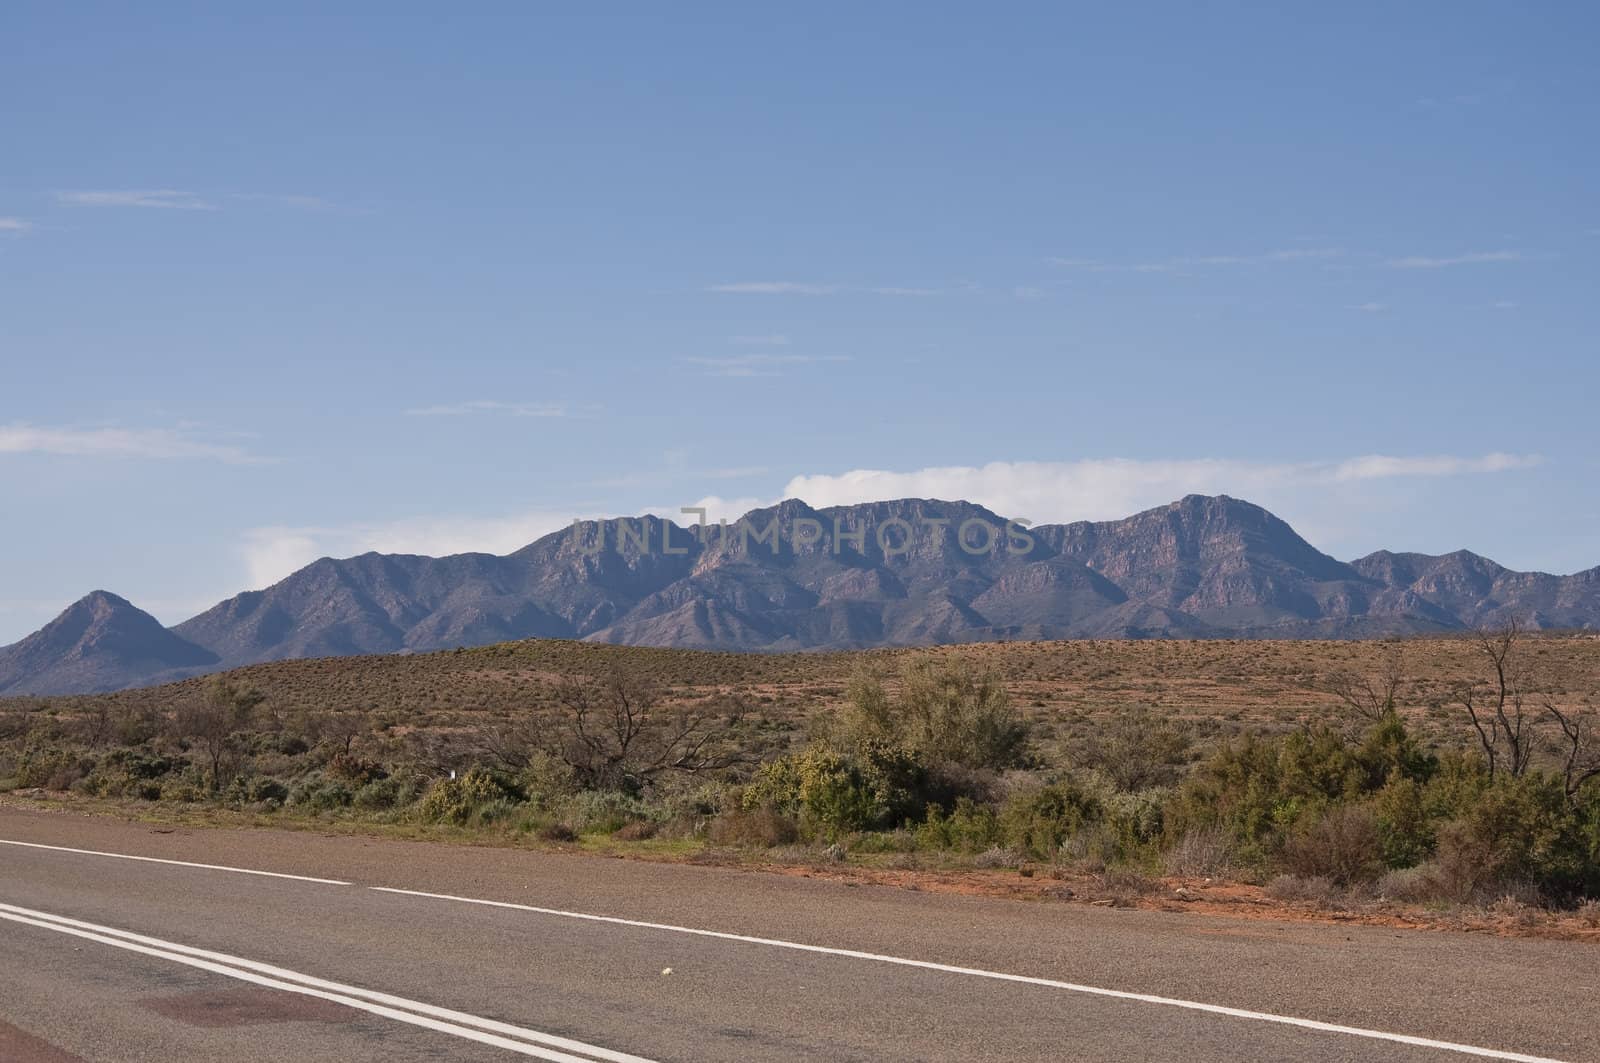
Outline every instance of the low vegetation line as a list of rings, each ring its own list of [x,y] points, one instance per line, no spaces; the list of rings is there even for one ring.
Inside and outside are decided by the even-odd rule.
[[[1451,650],[1463,666],[1442,695],[1435,675],[1428,705],[1417,706],[1413,659],[1434,652],[1425,642],[1367,644],[1357,669],[1326,669],[1313,678],[1326,711],[1276,726],[1166,711],[1130,697],[1069,728],[1047,704],[1020,706],[1013,692],[1026,678],[1000,672],[981,651],[860,656],[848,678],[801,713],[783,710],[782,684],[756,695],[731,685],[675,686],[628,668],[518,677],[523,706],[425,721],[380,709],[308,709],[303,689],[291,705],[230,673],[165,709],[147,697],[0,703],[0,788],[137,807],[155,815],[230,814],[256,822],[591,848],[628,854],[812,868],[916,885],[915,877],[993,871],[1031,882],[1038,894],[1085,895],[1114,904],[1197,900],[1237,884],[1277,904],[1360,917],[1408,911],[1414,919],[1476,910],[1514,927],[1558,920],[1574,928],[1600,929],[1600,719],[1591,703],[1542,674],[1548,644],[1508,625]]]

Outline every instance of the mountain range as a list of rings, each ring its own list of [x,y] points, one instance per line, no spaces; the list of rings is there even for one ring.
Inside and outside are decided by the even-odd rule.
[[[505,556],[472,553],[441,557],[377,554],[316,561],[264,590],[247,591],[169,629],[116,594],[96,590],[24,640],[0,650],[0,695],[95,692],[164,682],[212,671],[278,659],[424,651],[529,638],[563,638],[625,644],[751,651],[838,649],[1016,639],[1206,637],[1336,638],[1449,632],[1517,617],[1530,626],[1551,629],[1600,629],[1600,567],[1567,576],[1512,571],[1467,550],[1439,556],[1381,551],[1347,563],[1322,553],[1260,506],[1225,496],[1197,495],[1120,520],[1022,528],[973,503],[911,499],[818,509],[794,499],[752,512],[731,526],[685,527],[653,516],[577,524]]]

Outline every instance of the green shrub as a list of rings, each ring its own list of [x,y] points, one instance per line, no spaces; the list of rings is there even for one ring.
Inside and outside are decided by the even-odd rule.
[[[1030,732],[1028,724],[1014,711],[999,676],[956,658],[914,658],[903,670],[898,698],[890,698],[878,678],[860,672],[851,682],[847,706],[835,724],[834,741],[847,753],[858,753],[872,745],[909,750],[922,765],[935,766],[950,764],[973,769],[1004,769],[1022,762]]]
[[[1174,838],[1196,828],[1219,826],[1233,836],[1240,861],[1261,868],[1275,866],[1290,836],[1323,820],[1330,806],[1361,801],[1398,779],[1419,783],[1432,780],[1439,768],[1434,758],[1420,751],[1400,720],[1392,714],[1374,725],[1356,746],[1331,729],[1313,728],[1270,739],[1251,737],[1222,746],[1184,781],[1167,810],[1167,828]]]
[[[417,817],[425,822],[465,824],[479,806],[498,799],[509,797],[520,797],[511,785],[495,774],[480,768],[472,768],[457,778],[437,780],[424,794],[415,809]]]
[[[865,744],[858,759],[819,747],[763,765],[745,791],[743,802],[747,811],[766,807],[803,822],[809,828],[833,838],[843,833],[895,825],[920,814],[927,794],[927,773],[909,752],[873,741]]]
[[[1559,777],[1536,771],[1520,778],[1499,777],[1482,791],[1478,800],[1439,832],[1437,861],[1457,900],[1490,899],[1519,885],[1532,885],[1550,900],[1572,899],[1596,887],[1597,868],[1588,851],[1582,819],[1565,794]]]
[[[566,801],[564,819],[579,835],[596,833],[611,834],[630,823],[649,819],[652,809],[637,797],[622,792],[582,791]]]
[[[918,848],[978,853],[994,847],[1001,835],[999,819],[994,809],[977,803],[966,797],[961,797],[947,816],[938,805],[928,805],[924,822],[916,827],[913,835]]]
[[[246,796],[247,800],[254,803],[274,802],[281,804],[287,801],[290,791],[288,786],[278,779],[258,776],[248,781]]]
[[[356,790],[351,801],[355,808],[370,811],[388,810],[409,803],[415,796],[414,786],[393,776],[373,780]]]
[[[1100,724],[1087,734],[1072,753],[1077,767],[1103,773],[1118,790],[1132,792],[1176,784],[1189,760],[1192,738],[1189,727],[1168,717],[1157,716],[1146,707],[1141,706],[1121,713],[1114,719]]]
[[[53,748],[25,748],[22,753],[15,772],[18,788],[42,788],[52,790],[67,790],[75,782],[87,775],[94,765],[90,760],[86,766],[81,757],[65,749]]]
[[[1424,787],[1414,779],[1396,775],[1376,795],[1373,805],[1384,862],[1389,868],[1400,869],[1412,867],[1425,861],[1432,855],[1436,844],[1437,830],[1425,804]]]
[[[324,778],[311,778],[302,781],[291,790],[286,803],[299,808],[315,811],[328,811],[348,807],[352,802],[354,793],[343,781]]]
[[[1062,782],[1022,792],[1007,800],[999,812],[1001,835],[1007,845],[1040,859],[1054,858],[1066,840],[1100,817],[1102,810],[1097,801],[1071,781]]]

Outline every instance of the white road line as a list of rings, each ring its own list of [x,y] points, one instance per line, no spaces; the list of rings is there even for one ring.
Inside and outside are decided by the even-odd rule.
[[[0,845],[7,845],[62,852],[194,868],[341,886],[347,886],[352,884],[344,881],[274,872],[246,868],[217,865],[91,850],[4,839],[0,839]]]
[[[0,904],[0,920],[37,927],[146,955],[277,990],[323,999],[390,1019],[556,1063],[652,1063],[648,1059],[501,1022],[314,977],[222,953],[212,952],[9,904]]]
[[[1033,976],[1028,976],[874,953],[624,918],[452,895],[374,886],[373,891],[511,909],[558,917],[662,931],[882,963],[946,973],[1045,987],[1083,994],[1186,1009],[1240,1019],[1272,1023],[1322,1032],[1365,1038],[1518,1063],[1562,1063],[1555,1059],[1398,1033],[1362,1028],[1182,999],[1099,987]]]

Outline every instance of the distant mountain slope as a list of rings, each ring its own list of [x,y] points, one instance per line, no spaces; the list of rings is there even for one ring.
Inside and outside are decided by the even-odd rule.
[[[0,649],[0,695],[106,691],[118,689],[134,682],[174,679],[218,666],[220,657],[173,634],[154,618],[118,596],[98,590],[75,603],[45,627],[16,644]]]
[[[31,675],[53,689],[88,689],[153,682],[177,669],[219,668],[289,658],[417,651],[528,638],[557,637],[621,644],[769,651],[927,644],[1006,639],[1192,637],[1350,637],[1457,630],[1515,615],[1543,628],[1600,628],[1600,568],[1567,577],[1513,572],[1467,551],[1438,557],[1380,552],[1347,564],[1320,552],[1269,511],[1227,496],[1192,496],[1121,520],[1021,528],[970,502],[911,499],[819,509],[793,499],[753,512],[728,529],[690,529],[655,517],[588,523],[553,533],[506,557],[467,553],[444,558],[375,554],[317,561],[268,588],[238,595],[175,627],[160,646],[146,624],[139,628],[145,651],[102,637],[83,645],[62,634],[66,617],[0,654],[0,692]]]

